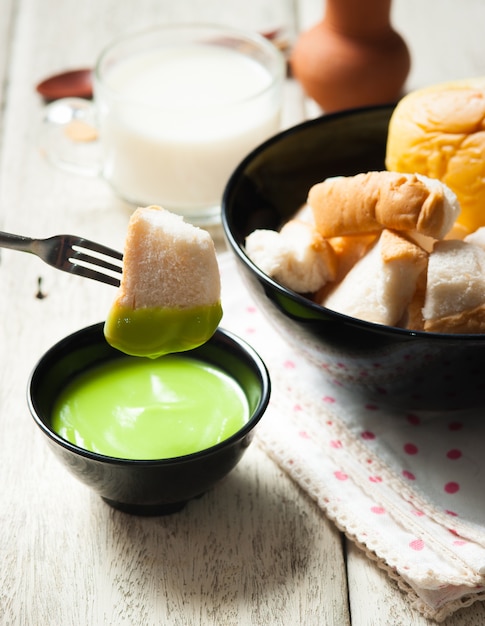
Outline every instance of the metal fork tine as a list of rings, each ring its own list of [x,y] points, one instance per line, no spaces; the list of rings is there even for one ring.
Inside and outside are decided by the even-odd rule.
[[[92,268],[91,266],[96,266],[118,274],[122,273],[122,265],[110,262],[116,260],[122,261],[123,255],[118,251],[93,241],[80,237],[71,237],[65,239],[69,241],[69,266],[64,268],[67,272],[96,280],[118,287],[120,284],[120,278],[103,273]],[[97,254],[103,255],[103,257],[95,256]]]
[[[93,241],[88,240],[83,238],[77,238],[77,240],[72,242],[71,244],[73,248],[77,247],[82,248],[90,252],[94,252],[93,251],[111,258],[122,260],[124,255],[118,251]]]
[[[35,239],[0,231],[0,246],[37,255],[46,263],[56,268],[69,273],[89,278],[115,286],[119,286],[123,255],[121,252],[82,237],[71,235],[58,235],[43,239]],[[104,273],[95,269],[97,267],[106,270],[114,275]]]
[[[122,271],[122,266],[113,264],[106,260],[102,258],[86,254],[83,252],[74,250],[73,254],[69,258],[74,262],[83,262],[91,265],[95,265],[111,271],[119,273]]]
[[[101,272],[94,270],[82,265],[73,264],[62,268],[67,272],[77,275],[96,280],[116,287],[120,287],[120,279]]]

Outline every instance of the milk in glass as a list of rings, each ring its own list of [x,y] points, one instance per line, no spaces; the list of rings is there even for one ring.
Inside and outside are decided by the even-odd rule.
[[[234,168],[251,149],[279,130],[280,94],[273,87],[274,78],[264,66],[234,49],[198,44],[183,44],[136,54],[119,62],[108,69],[96,95],[104,157],[104,176],[124,199],[140,205],[157,204],[194,218],[199,211],[207,215],[207,207],[214,207],[214,213],[219,210],[223,189]]]

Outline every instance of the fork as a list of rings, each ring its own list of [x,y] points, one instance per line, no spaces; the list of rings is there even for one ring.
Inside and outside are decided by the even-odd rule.
[[[106,283],[115,286],[119,286],[123,255],[115,250],[81,237],[70,235],[58,235],[43,239],[34,239],[0,231],[0,247],[7,248],[34,254],[50,265],[60,270]]]

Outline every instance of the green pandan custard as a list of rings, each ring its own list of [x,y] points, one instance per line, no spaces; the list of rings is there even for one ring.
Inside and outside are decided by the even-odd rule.
[[[112,308],[107,318],[104,330],[107,341],[114,347],[130,355],[154,358],[166,354],[188,350],[201,345],[210,339],[218,325],[222,316],[222,308],[219,302],[213,305],[201,306],[184,309],[156,308],[142,308],[134,309],[124,306],[116,306]]]
[[[112,457],[145,460],[177,457],[206,449],[226,439],[239,430],[249,419],[248,401],[242,389],[234,379],[218,368],[185,355],[170,355],[153,360],[128,357],[109,362],[89,370],[73,380],[62,392],[53,411],[52,426],[59,435],[82,448]]]

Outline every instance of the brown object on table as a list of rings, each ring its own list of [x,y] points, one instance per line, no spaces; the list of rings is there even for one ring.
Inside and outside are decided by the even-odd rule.
[[[391,103],[399,99],[411,65],[409,50],[403,38],[394,29],[390,20],[391,0],[327,0],[324,18],[312,28],[301,34],[294,47],[290,61],[293,76],[301,83],[307,95],[314,99],[326,113],[363,106]]]
[[[40,82],[36,87],[36,91],[48,101],[69,97],[77,97],[91,99],[93,95],[92,76],[92,70],[87,68],[82,69],[72,70],[54,75]]]

